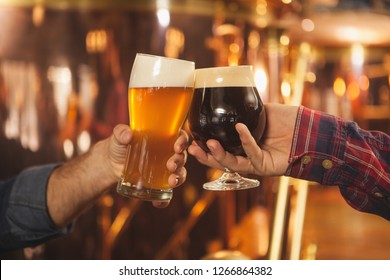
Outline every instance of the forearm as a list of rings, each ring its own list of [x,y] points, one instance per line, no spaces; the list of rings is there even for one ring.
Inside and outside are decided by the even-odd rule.
[[[60,167],[54,170],[49,180],[47,190],[47,205],[49,213],[53,221],[57,226],[62,227],[68,224],[78,215],[95,201],[107,190],[115,184],[117,180],[117,174],[113,174],[112,167],[108,165],[110,161],[106,156],[108,156],[108,138],[94,145],[89,152],[66,163]]]
[[[342,194],[348,203],[355,208],[362,211],[375,213],[390,219],[390,136],[380,132],[371,132],[360,129],[355,123],[321,113],[301,108],[298,116],[290,158],[290,166],[285,175],[318,182],[324,185],[339,185]]]

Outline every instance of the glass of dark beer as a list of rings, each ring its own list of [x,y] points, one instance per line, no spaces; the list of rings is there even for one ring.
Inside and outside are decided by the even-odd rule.
[[[173,147],[188,113],[193,94],[195,62],[145,54],[137,54],[132,69],[130,76],[128,95],[128,103],[130,122],[130,127],[133,133],[132,139],[128,149],[127,158],[122,175],[117,186],[117,191],[120,195],[152,201],[170,201],[173,195],[172,189],[168,184],[169,173],[166,167],[167,160],[173,155]]]
[[[257,142],[259,141],[265,128],[266,118],[264,106],[254,82],[254,75],[252,70],[252,66],[245,65],[243,66],[235,66],[204,68],[195,70],[195,88],[192,102],[188,117],[188,122],[190,130],[195,142],[205,151],[209,152],[206,143],[209,139],[213,139],[218,140],[225,150],[235,155],[245,156],[239,136],[234,126],[238,123],[242,123],[246,125]],[[225,169],[223,175],[218,179],[212,182],[208,182],[203,185],[204,189],[213,190],[236,190],[252,188],[261,185],[258,180],[242,177],[238,173]]]

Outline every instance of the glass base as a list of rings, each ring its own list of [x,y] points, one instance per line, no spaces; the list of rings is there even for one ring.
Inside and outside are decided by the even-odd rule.
[[[171,189],[154,189],[142,187],[143,186],[132,185],[128,183],[124,182],[123,178],[121,178],[117,185],[117,193],[118,193],[124,196],[132,198],[136,198],[147,201],[153,201],[168,202],[172,199],[173,195],[173,190]]]
[[[220,178],[214,181],[203,184],[203,188],[207,190],[219,191],[238,190],[248,189],[260,186],[260,182],[258,180],[245,178],[239,175],[238,173],[225,171]]]

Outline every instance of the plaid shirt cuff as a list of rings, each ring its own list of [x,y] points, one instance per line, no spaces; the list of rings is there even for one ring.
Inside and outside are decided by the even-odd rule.
[[[290,165],[286,173],[287,176],[313,181],[326,185],[334,183],[335,171],[342,164],[345,150],[345,136],[340,128],[340,120],[330,115],[320,113],[302,106],[299,108],[289,160]]]
[[[289,160],[289,166],[285,175],[293,177],[317,182],[323,185],[335,185],[339,186],[341,194],[352,207],[358,210],[376,214],[390,220],[390,137],[383,132],[362,130],[358,127],[356,123],[344,120],[328,114],[311,110],[301,106],[298,113]]]

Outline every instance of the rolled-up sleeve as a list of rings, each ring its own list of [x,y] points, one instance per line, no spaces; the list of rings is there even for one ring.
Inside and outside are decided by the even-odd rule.
[[[1,225],[0,234],[0,251],[7,251],[31,246],[35,246],[57,236],[63,235],[69,233],[70,227],[59,229],[53,222],[48,212],[46,198],[48,180],[52,172],[59,164],[50,164],[26,169],[17,176],[0,184],[0,193],[2,203],[0,221]]]

